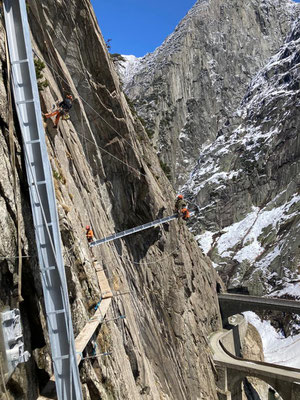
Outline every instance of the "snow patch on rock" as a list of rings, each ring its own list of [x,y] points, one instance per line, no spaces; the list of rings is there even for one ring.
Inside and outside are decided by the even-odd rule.
[[[133,55],[122,55],[122,58],[126,61],[120,61],[118,64],[118,71],[120,75],[122,81],[125,86],[127,85],[130,80],[131,82],[131,80],[135,74],[137,74],[143,64],[143,61],[144,57],[137,57]]]
[[[277,331],[271,324],[270,321],[262,320],[253,312],[249,311],[244,313],[246,320],[254,326],[260,334],[262,341],[265,360],[267,362],[296,368],[300,368],[300,334],[293,336],[285,337],[282,333]]]

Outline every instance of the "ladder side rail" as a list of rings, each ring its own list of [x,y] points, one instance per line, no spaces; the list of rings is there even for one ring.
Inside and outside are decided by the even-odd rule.
[[[53,185],[52,172],[49,160],[45,137],[43,124],[41,116],[41,111],[38,88],[36,81],[36,76],[32,53],[31,41],[26,39],[26,37],[30,39],[29,27],[27,21],[26,5],[24,0],[20,0],[21,19],[24,32],[24,40],[28,62],[26,63],[28,67],[33,100],[34,114],[38,138],[40,140],[37,146],[31,145],[33,151],[34,147],[38,147],[41,158],[41,163],[39,167],[43,170],[44,177],[47,184],[47,192],[45,195],[44,201],[48,201],[48,207],[52,223],[55,228],[55,234],[53,234],[53,239],[56,255],[57,263],[60,270],[64,272],[64,265],[62,255],[59,225],[56,207],[55,191]],[[66,278],[64,273],[61,277],[63,284],[66,284]]]
[[[60,398],[68,398],[68,393],[73,397],[72,388],[66,387],[71,385],[73,372],[70,366],[72,359],[76,357],[74,353],[70,351],[72,340],[70,340],[70,332],[72,332],[72,327],[70,330],[70,314],[68,302],[66,299],[64,287],[66,288],[65,275],[61,273],[59,253],[55,248],[55,240],[57,237],[58,226],[53,221],[50,204],[51,202],[51,196],[49,196],[49,185],[45,186],[44,191],[40,190],[33,176],[37,174],[32,173],[33,177],[30,193],[33,200],[34,209],[33,216],[40,222],[35,224],[37,241],[40,246],[40,255],[41,264],[45,269],[48,266],[55,266],[54,270],[48,272],[47,290],[44,291],[44,295],[47,315],[47,321],[50,328],[50,339],[53,359],[54,369],[59,376],[66,376],[62,378],[67,381],[62,383],[62,379],[57,379],[57,391]],[[32,155],[33,165],[37,155],[37,150],[33,151],[32,146],[25,145],[25,151],[29,150]],[[39,170],[43,172],[46,182],[50,182],[46,175],[44,162],[39,165],[35,165]],[[32,172],[31,162],[27,160],[27,168]],[[68,374],[69,378],[65,379]],[[50,228],[48,224],[52,225]],[[36,153],[34,157],[33,153]]]
[[[37,137],[37,132],[32,126],[35,121],[32,115],[32,110],[28,107],[32,108],[33,104],[29,104],[28,99],[33,99],[33,94],[29,85],[24,83],[24,74],[29,78],[28,67],[25,63],[20,69],[17,64],[18,56],[24,58],[26,53],[24,50],[25,44],[22,37],[20,38],[20,31],[18,36],[18,43],[12,43],[14,36],[13,28],[15,24],[16,13],[20,15],[20,11],[15,6],[10,9],[14,13],[14,17],[12,21],[6,21],[6,26],[11,28],[10,31],[11,39],[8,34],[11,58],[13,63],[12,70],[13,77],[12,81],[17,111],[24,141],[25,161],[29,186],[29,191],[31,200],[33,215],[34,227],[42,226],[44,221],[42,216],[39,211],[42,205],[42,201],[39,201],[37,194],[34,191],[34,175],[38,176],[38,180],[45,179],[42,166],[37,164],[37,159],[40,149],[35,147],[34,149],[26,144],[26,141],[32,136]],[[35,233],[40,264],[41,266],[45,267],[51,263],[49,259],[50,255],[45,249],[47,237],[45,232],[40,229],[35,229]],[[50,312],[55,310],[49,288],[50,284],[48,283],[48,290],[44,290],[44,296],[46,311]],[[50,339],[52,351],[54,358],[59,354],[60,344],[55,334],[50,334]],[[48,321],[52,327],[58,326],[53,316],[52,321]],[[46,220],[50,223],[49,212]],[[44,193],[39,193],[40,197],[45,197]],[[35,171],[30,174],[30,167]],[[54,276],[51,280],[53,285]],[[21,44],[24,45],[20,50]],[[17,28],[20,30],[20,26]]]
[[[63,294],[63,289],[61,285],[60,271],[53,267],[47,268],[47,266],[57,264],[52,239],[53,235],[46,223],[38,225],[35,223],[34,225],[40,228],[45,228],[45,230],[40,229],[36,229],[37,244],[41,246],[40,253],[40,263],[43,267],[41,272],[42,278],[49,290],[44,291],[45,302],[47,313],[47,321],[50,328],[51,336],[49,335],[51,343],[54,347],[52,353],[54,361],[54,367],[57,373],[61,375],[61,370],[68,368],[69,361],[66,359],[62,359],[61,356],[65,354],[67,346],[71,346],[71,342],[69,343],[68,327],[65,312],[67,309]],[[34,197],[33,202],[37,207],[41,206],[42,220],[45,221],[46,219],[39,194],[36,183],[33,176],[33,183],[30,192],[31,197]],[[64,350],[58,352],[61,342],[61,333],[63,325],[66,325],[67,339]],[[72,351],[70,347],[69,352],[71,357],[76,361],[76,350]],[[47,252],[47,248],[43,248],[46,242],[48,242],[48,247],[52,248],[53,252],[49,255]],[[29,172],[32,177],[33,173],[30,164],[27,162]],[[59,297],[56,292],[58,287],[61,292],[61,296]],[[33,218],[35,219],[40,215],[36,213],[33,213]],[[25,146],[25,156],[28,160],[28,154]],[[65,363],[64,367],[60,364]],[[73,379],[71,375],[69,379]],[[54,305],[54,300],[56,304]]]
[[[48,279],[52,284],[52,291],[42,278],[48,322],[52,353],[54,352],[54,367],[58,375],[57,386],[59,398],[71,399],[75,395],[78,400],[82,398],[78,369],[76,363],[76,355],[70,309],[68,300],[66,280],[61,250],[59,229],[51,170],[45,141],[39,101],[39,96],[36,82],[25,2],[24,0],[15,1],[5,0],[5,15],[10,53],[13,69],[13,86],[17,110],[28,160],[26,164],[35,229],[40,265],[44,268],[55,266],[56,270],[47,271]],[[44,190],[35,185],[41,176],[46,183]],[[42,213],[43,206],[45,206],[46,222]],[[62,382],[60,375],[63,370],[65,382]],[[65,310],[61,314],[55,315],[61,309]],[[30,169],[33,175],[33,179],[30,179]],[[30,145],[25,142],[37,142]],[[56,332],[51,332],[51,326]]]

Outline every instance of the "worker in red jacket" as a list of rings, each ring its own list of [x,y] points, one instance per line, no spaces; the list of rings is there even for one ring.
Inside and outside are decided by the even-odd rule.
[[[59,121],[61,117],[61,116],[65,116],[69,114],[69,112],[72,107],[73,98],[72,95],[67,95],[63,100],[63,101],[58,104],[58,108],[52,112],[44,114],[45,119],[46,118],[49,118],[55,116],[56,116],[55,121],[54,128],[57,128],[58,126]]]

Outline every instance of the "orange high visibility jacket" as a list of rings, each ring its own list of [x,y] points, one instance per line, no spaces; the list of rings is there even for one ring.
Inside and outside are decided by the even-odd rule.
[[[182,217],[184,220],[188,220],[186,219],[190,218],[190,213],[188,209],[187,208],[183,208],[182,210],[181,208]]]
[[[86,231],[86,235],[88,242],[92,241],[93,239],[93,231],[90,229]]]

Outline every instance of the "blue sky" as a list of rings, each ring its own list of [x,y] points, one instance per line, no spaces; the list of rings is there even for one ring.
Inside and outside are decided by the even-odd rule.
[[[186,14],[189,9],[195,4],[196,0],[91,0],[93,6],[97,16],[99,24],[105,40],[110,39],[111,53],[118,53],[127,55],[132,54],[136,56],[142,56],[158,47],[169,34],[172,33],[177,24]],[[300,0],[295,0],[296,2],[300,2]]]
[[[110,52],[129,55],[142,56],[158,47],[163,41],[174,29],[181,19],[185,16],[187,12],[196,2],[196,0],[90,0],[93,6],[99,22],[100,28],[105,39],[112,39]]]

